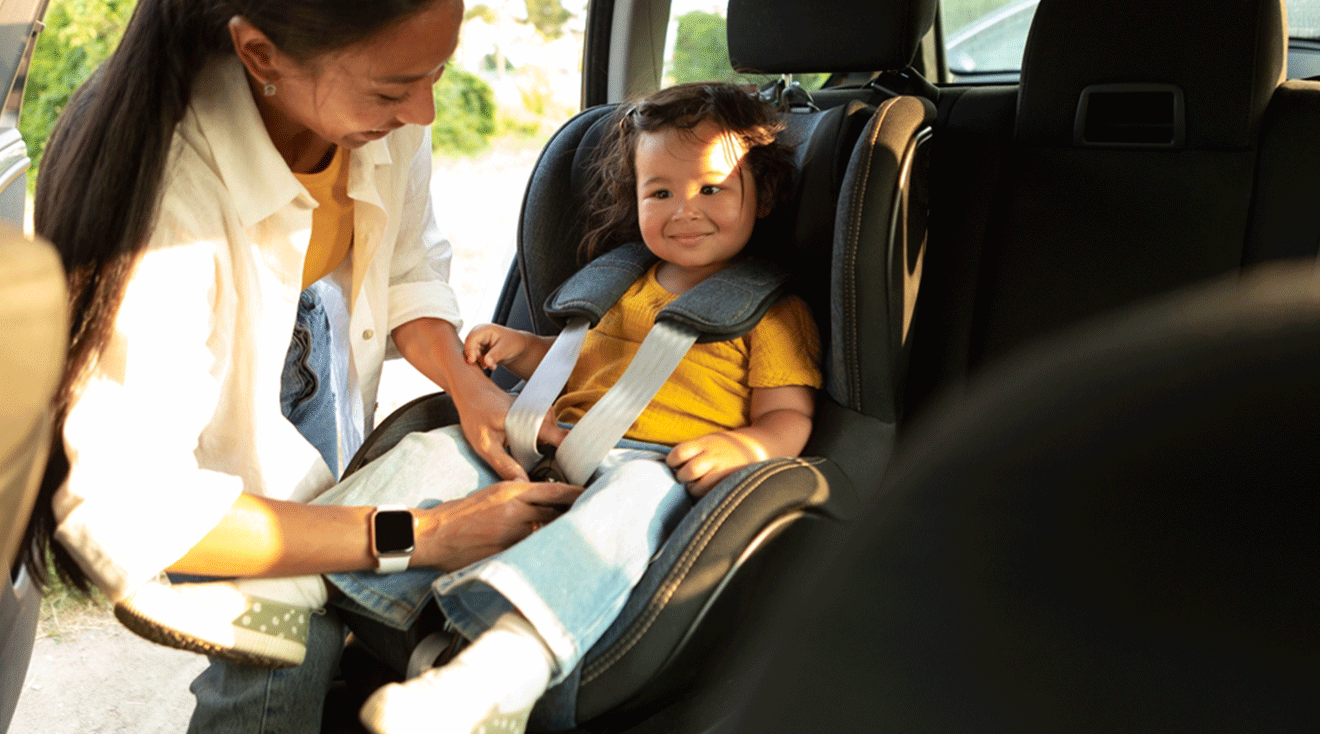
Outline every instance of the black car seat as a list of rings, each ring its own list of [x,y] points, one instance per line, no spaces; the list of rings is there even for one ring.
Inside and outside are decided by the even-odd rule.
[[[1239,268],[1245,259],[1263,118],[1285,67],[1286,38],[1281,0],[1210,0],[1190,8],[1178,0],[1040,1],[1027,40],[1019,87],[954,92],[941,102],[940,135],[952,147],[942,152],[934,173],[932,247],[926,274],[929,291],[918,329],[914,369],[929,377],[925,393],[1030,340],[1093,315]]]
[[[812,534],[834,529],[861,495],[876,490],[895,442],[906,324],[910,322],[925,242],[925,169],[933,105],[914,96],[891,96],[874,107],[855,100],[823,110],[784,113],[789,135],[798,141],[799,174],[793,200],[759,223],[756,236],[772,240],[768,255],[798,273],[792,287],[813,307],[827,351],[827,388],[818,398],[816,429],[803,459],[770,461],[736,473],[701,500],[662,549],[614,624],[572,675],[579,684],[574,721],[540,722],[547,729],[581,724],[595,732],[646,718],[666,730],[678,729],[691,691],[720,674],[719,656],[736,647],[741,624],[774,594],[774,585],[790,574],[797,546]],[[494,320],[547,335],[556,329],[539,306],[575,268],[587,167],[613,106],[585,110],[565,124],[547,144],[534,169],[523,204],[516,258]],[[860,7],[846,0],[802,2],[776,4],[785,23],[820,17],[860,43],[858,22],[880,30],[903,18],[907,32],[888,37],[867,36],[863,54],[836,41],[803,47],[795,72],[835,68],[836,64],[907,69],[934,14],[934,0]],[[405,433],[455,421],[445,396],[428,396],[400,409],[377,428],[348,470],[382,453]],[[784,50],[766,33],[757,14],[729,12],[730,41],[751,33],[755,42],[739,46],[756,51],[746,61],[775,58]]]
[[[1315,621],[1320,614],[1320,493],[1320,272],[1310,259],[1199,286],[1110,316],[1033,345],[973,378],[964,400],[945,400],[916,422],[900,450],[890,481],[815,565],[823,571],[795,589],[745,663],[748,687],[721,690],[723,709],[739,711],[715,732],[793,733],[806,732],[1149,732],[1153,734],[1320,731],[1315,661],[1320,657]]]

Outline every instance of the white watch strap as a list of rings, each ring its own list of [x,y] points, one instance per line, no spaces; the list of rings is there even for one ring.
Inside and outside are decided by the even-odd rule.
[[[411,554],[399,554],[401,555],[377,556],[377,567],[376,572],[382,574],[401,572],[407,570],[411,559]]]

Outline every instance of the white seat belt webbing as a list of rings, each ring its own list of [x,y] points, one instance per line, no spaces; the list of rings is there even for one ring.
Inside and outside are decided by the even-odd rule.
[[[555,454],[555,461],[570,483],[583,487],[611,448],[615,446],[662,387],[697,339],[698,333],[693,327],[669,321],[660,321],[651,328],[621,378],[582,418],[569,433]]]
[[[575,365],[589,326],[587,318],[573,318],[562,330],[508,411],[505,421],[506,435],[512,455],[524,469],[529,470],[542,458],[537,449],[537,435],[544,419],[562,390]]]

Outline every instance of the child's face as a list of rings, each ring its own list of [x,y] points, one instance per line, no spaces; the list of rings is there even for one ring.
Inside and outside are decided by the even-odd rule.
[[[743,159],[747,150],[738,138],[723,133],[715,123],[705,122],[686,132],[671,128],[640,134],[636,149],[636,168],[639,224],[644,242],[650,251],[671,265],[694,283],[722,268],[741,251],[749,239],[757,216],[757,193],[753,179]]]

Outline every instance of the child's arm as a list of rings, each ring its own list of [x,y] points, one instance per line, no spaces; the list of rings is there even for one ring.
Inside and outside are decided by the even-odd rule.
[[[553,343],[554,337],[545,337],[495,324],[486,324],[474,328],[468,335],[464,344],[464,356],[469,363],[488,369],[494,369],[498,364],[523,379],[529,379]]]
[[[771,458],[797,456],[804,448],[811,431],[814,408],[814,390],[804,386],[785,386],[772,388],[752,388],[749,425],[730,431],[722,431],[680,443],[671,450],[667,460],[679,480],[689,484],[689,494],[699,498],[723,478],[742,466]]]

